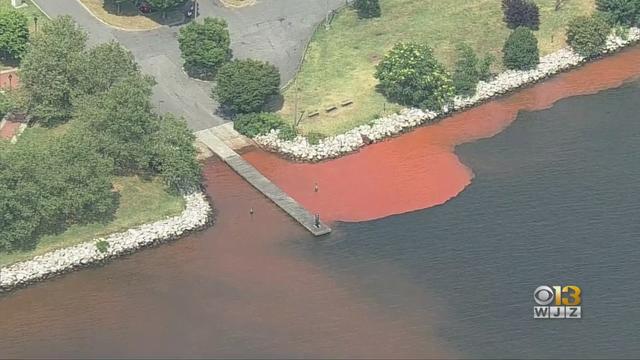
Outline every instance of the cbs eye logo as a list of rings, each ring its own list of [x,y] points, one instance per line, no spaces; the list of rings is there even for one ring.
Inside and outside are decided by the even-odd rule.
[[[565,318],[572,319],[581,318],[581,304],[582,300],[580,287],[574,285],[560,286],[548,286],[544,285],[536,288],[533,295],[536,306],[534,306],[534,319],[554,319]]]

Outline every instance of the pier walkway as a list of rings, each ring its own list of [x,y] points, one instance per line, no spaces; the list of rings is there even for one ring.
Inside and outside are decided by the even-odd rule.
[[[228,146],[216,135],[212,129],[206,129],[195,133],[198,140],[205,144],[209,148],[235,171],[253,186],[287,213],[314,235],[319,236],[330,233],[331,229],[325,224],[321,222],[316,227],[315,220],[315,216],[308,211],[292,198],[274,184],[232,149]]]

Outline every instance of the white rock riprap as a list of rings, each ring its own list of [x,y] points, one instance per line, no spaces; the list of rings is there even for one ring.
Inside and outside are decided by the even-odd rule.
[[[185,209],[180,215],[134,228],[102,238],[46,253],[29,260],[17,263],[0,269],[0,292],[6,291],[77,269],[106,261],[112,258],[128,254],[145,247],[175,239],[188,232],[202,229],[209,223],[212,213],[212,209],[204,194],[200,192],[185,195]],[[109,244],[105,252],[100,252],[96,244],[102,240]]]
[[[405,109],[396,114],[374,120],[370,124],[357,127],[342,134],[323,139],[317,144],[310,144],[305,137],[301,136],[289,141],[278,139],[278,130],[273,130],[267,134],[258,136],[253,139],[257,144],[266,149],[300,161],[320,161],[326,159],[338,157],[357,150],[368,142],[375,142],[445,116],[453,110],[461,110],[476,105],[524,86],[534,83],[552,75],[577,66],[586,61],[584,58],[567,47],[541,58],[538,66],[534,69],[527,71],[508,70],[498,75],[490,82],[481,81],[477,86],[476,93],[471,97],[455,97],[451,109],[446,107],[438,112],[418,109]],[[632,27],[624,38],[611,34],[608,39],[604,53],[614,52],[630,44],[640,40],[640,29]]]

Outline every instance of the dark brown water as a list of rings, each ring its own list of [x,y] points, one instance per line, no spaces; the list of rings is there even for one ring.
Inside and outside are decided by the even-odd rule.
[[[103,268],[79,272],[14,293],[0,300],[0,353],[1,357],[172,356],[310,356],[333,357],[337,356],[378,357],[444,356],[450,354],[424,324],[436,324],[430,315],[416,318],[410,314],[399,315],[385,309],[345,284],[341,284],[315,265],[289,252],[289,243],[313,241],[302,229],[220,162],[209,162],[206,167],[207,185],[219,211],[216,225],[211,229],[166,246],[142,252],[115,262]],[[253,218],[248,214],[251,207],[256,210]]]
[[[141,252],[101,268],[78,272],[0,297],[0,357],[212,357],[482,357],[640,356],[637,328],[640,324],[639,287],[640,192],[638,187],[640,140],[640,84],[636,82],[615,90],[560,101],[549,110],[520,114],[517,121],[495,137],[458,147],[462,166],[472,170],[476,178],[463,192],[442,206],[362,223],[333,223],[334,234],[315,240],[225,166],[215,160],[205,164],[207,188],[219,211],[215,227],[165,246]],[[542,322],[531,319],[531,291],[540,284],[571,283],[582,286],[584,294],[584,318],[579,321]],[[621,56],[607,68],[568,74],[581,80],[590,93],[635,77],[639,58]],[[548,104],[554,80],[527,90],[526,94],[488,104],[498,118],[541,103]],[[560,78],[560,88],[581,90]],[[384,209],[383,204],[370,203],[374,210]],[[443,151],[450,152],[452,133]],[[408,185],[417,186],[415,179],[406,179]],[[452,129],[474,129],[457,124]]]

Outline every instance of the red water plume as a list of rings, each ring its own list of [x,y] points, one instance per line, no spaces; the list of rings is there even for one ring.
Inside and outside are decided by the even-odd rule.
[[[436,124],[422,127],[401,136],[366,147],[358,152],[338,159],[315,164],[294,163],[260,150],[250,151],[243,156],[274,182],[311,211],[320,214],[324,220],[363,221],[435,206],[443,203],[462,192],[473,178],[473,171],[462,164],[454,152],[455,146],[496,135],[514,121],[518,112],[522,110],[538,110],[547,108],[560,99],[572,96],[592,93],[609,88],[616,87],[640,74],[640,48],[635,47],[616,55],[589,64],[579,69],[556,76],[544,82],[522,90],[504,98],[486,103],[470,110],[459,113]]]

